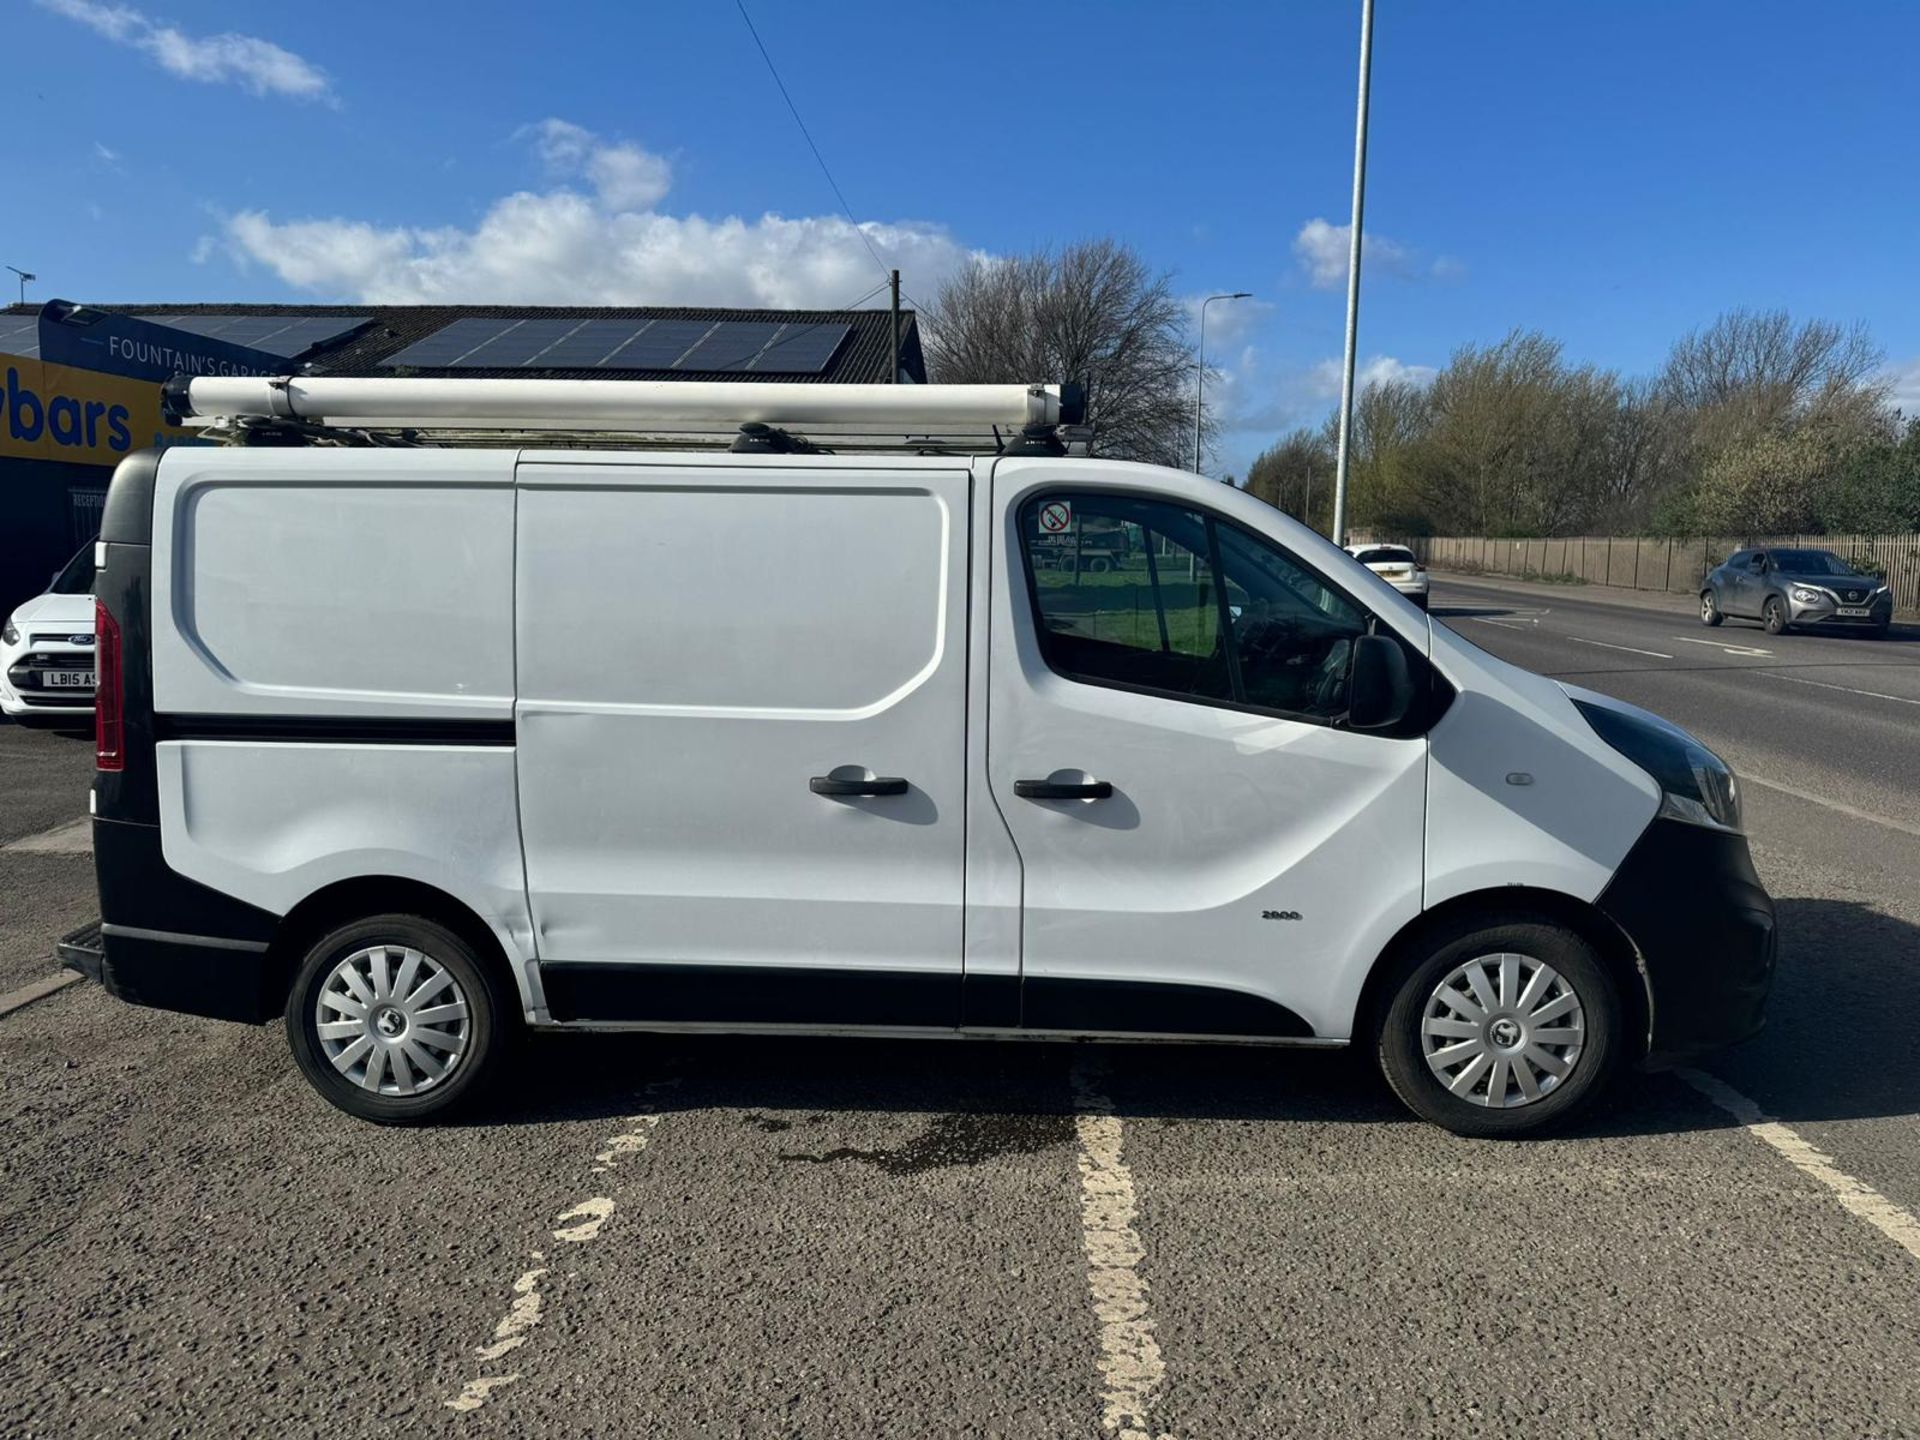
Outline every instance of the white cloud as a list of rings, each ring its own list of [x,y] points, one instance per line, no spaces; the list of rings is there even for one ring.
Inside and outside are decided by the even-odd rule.
[[[335,103],[325,71],[270,41],[233,32],[193,37],[170,25],[157,22],[130,6],[93,0],[35,0],[42,8],[85,25],[107,40],[141,50],[172,75],[204,83],[234,83],[254,94]]]
[[[122,158],[121,154],[99,141],[95,141],[93,145],[93,152],[95,159],[101,163],[110,167],[117,167]]]
[[[1891,367],[1881,376],[1888,386],[1891,401],[1908,420],[1920,418],[1920,356],[1903,364]]]
[[[1304,224],[1296,236],[1293,247],[1296,259],[1314,288],[1325,290],[1343,289],[1347,283],[1351,225],[1337,225],[1317,216]],[[1428,264],[1413,248],[1373,232],[1363,234],[1363,270],[1406,278],[1458,279],[1466,273],[1463,263],[1444,255]]]
[[[385,225],[344,217],[279,220],[252,210],[227,217],[222,238],[228,251],[244,263],[263,265],[292,287],[372,303],[703,304],[785,308],[834,307],[855,299],[878,278],[861,233],[889,265],[899,265],[916,293],[928,297],[954,269],[976,257],[939,226],[918,222],[864,223],[858,231],[841,217],[709,217],[667,214],[657,208],[671,180],[667,161],[633,144],[609,142],[570,122],[551,119],[519,131],[561,183],[541,193],[521,191],[496,200],[472,228]]]
[[[667,160],[630,143],[605,143],[584,127],[555,117],[519,131],[521,138],[531,138],[552,175],[565,179],[587,178],[607,208],[618,211],[648,210],[664,198],[671,185],[671,166]]]
[[[1434,366],[1405,363],[1393,356],[1377,355],[1356,363],[1354,394],[1358,395],[1375,385],[1390,383],[1407,383],[1419,387],[1429,385],[1439,372]],[[1310,373],[1312,394],[1323,400],[1337,400],[1341,390],[1343,364],[1340,358],[1328,358],[1315,365]]]
[[[1209,406],[1221,423],[1216,451],[1220,469],[1241,476],[1256,455],[1287,432],[1299,427],[1319,427],[1332,413],[1340,392],[1341,358],[1335,355],[1309,365],[1272,365],[1257,345],[1245,346],[1229,367],[1208,379]],[[1395,380],[1425,386],[1438,374],[1436,367],[1408,363],[1388,355],[1364,356],[1356,367],[1356,393],[1363,393],[1368,385]]]

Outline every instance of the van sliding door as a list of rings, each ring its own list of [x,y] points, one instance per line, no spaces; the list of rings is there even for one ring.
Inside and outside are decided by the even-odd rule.
[[[552,1018],[696,1025],[749,1023],[952,1027],[958,1025],[963,903],[967,472],[944,461],[863,469],[797,458],[603,456],[522,462],[516,541],[519,791],[530,901]]]

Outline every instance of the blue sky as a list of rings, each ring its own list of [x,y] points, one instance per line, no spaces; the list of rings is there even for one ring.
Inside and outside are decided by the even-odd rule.
[[[0,35],[16,62],[0,92],[10,175],[0,259],[41,275],[30,295],[102,301],[305,300],[846,304],[881,278],[817,170],[731,3],[247,5],[196,1],[5,0]],[[1361,354],[1371,374],[1424,373],[1457,346],[1533,326],[1565,341],[1570,356],[1638,373],[1657,369],[1672,339],[1734,305],[1868,324],[1911,412],[1920,409],[1920,188],[1912,176],[1920,6],[1897,3],[1451,3],[1379,0]],[[921,297],[967,258],[1114,234],[1174,274],[1181,295],[1247,288],[1257,302],[1211,309],[1208,344],[1228,422],[1214,466],[1235,471],[1285,427],[1325,416],[1340,341],[1358,7],[1357,3],[1033,5],[748,0],[757,25],[868,236]]]

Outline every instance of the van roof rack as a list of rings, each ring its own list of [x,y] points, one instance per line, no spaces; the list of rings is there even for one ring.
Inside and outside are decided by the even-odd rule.
[[[163,410],[170,423],[202,428],[210,438],[239,444],[628,446],[644,448],[712,445],[743,453],[818,453],[823,449],[903,449],[932,453],[1002,452],[1012,444],[1015,453],[1061,453],[1086,441],[1084,388],[1077,384],[916,385],[614,380],[177,376],[164,387]]]

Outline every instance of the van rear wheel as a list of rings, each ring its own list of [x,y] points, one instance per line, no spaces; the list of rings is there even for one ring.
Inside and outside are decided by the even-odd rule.
[[[1457,1134],[1482,1138],[1518,1137],[1555,1125],[1586,1106],[1610,1081],[1621,1051],[1621,1005],[1613,979],[1594,949],[1572,929],[1543,918],[1515,916],[1468,922],[1405,960],[1377,1039],[1380,1064],[1391,1087],[1412,1112]]]
[[[344,925],[319,938],[305,953],[290,991],[286,1014],[289,1041],[298,1067],[325,1099],[352,1115],[382,1123],[415,1123],[439,1117],[471,1099],[497,1070],[510,1014],[502,987],[469,943],[439,923],[418,915],[386,914]]]

